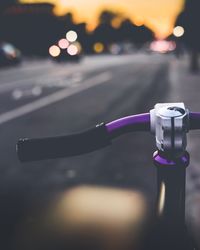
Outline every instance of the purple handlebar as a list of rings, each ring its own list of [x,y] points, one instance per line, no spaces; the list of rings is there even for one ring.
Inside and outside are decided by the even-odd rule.
[[[143,113],[145,114],[134,115],[125,117],[111,122],[107,124],[106,125],[107,130],[111,137],[116,137],[124,133],[130,132],[133,131],[149,131],[150,129],[150,114],[148,113]]]
[[[145,114],[141,114],[129,116],[116,120],[106,124],[106,127],[107,131],[111,136],[111,138],[114,138],[119,136],[125,133],[136,131],[150,131],[150,114],[148,113],[143,113]],[[189,114],[189,118],[190,130],[199,129],[200,129],[200,113],[196,112],[190,112]]]
[[[108,132],[112,133],[114,131],[118,129],[119,129],[123,128],[127,126],[131,126],[136,125],[134,126],[142,125],[146,124],[146,125],[150,123],[150,115],[149,113],[146,113],[142,114],[129,116],[122,118],[119,119],[111,122],[107,124],[106,125]]]

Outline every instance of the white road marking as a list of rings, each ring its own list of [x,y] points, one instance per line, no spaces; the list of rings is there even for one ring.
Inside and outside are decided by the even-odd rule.
[[[52,94],[42,98],[15,109],[7,112],[0,115],[0,124],[2,124],[32,112],[62,100],[68,97],[85,90],[100,84],[108,81],[112,78],[112,74],[109,72],[105,72],[82,82],[83,83],[76,88],[66,88],[58,91]]]
[[[81,83],[83,80],[83,74],[82,74],[79,72],[78,72],[69,77],[62,77],[64,78],[59,77],[58,76],[56,80],[51,78],[52,79],[48,78],[42,81],[42,79],[39,80],[41,81],[35,81],[35,84],[32,85],[27,87],[28,86],[18,87],[18,88],[13,90],[11,94],[14,100],[18,100],[24,98],[41,95],[43,91],[43,88],[53,88],[51,87],[57,88],[76,87],[81,84]]]
[[[84,75],[78,72],[71,74],[74,72],[68,72],[64,70],[60,71],[56,71],[56,74],[53,70],[51,73],[47,72],[47,74],[42,76],[43,77],[39,76],[32,77],[27,80],[26,78],[24,79],[14,81],[0,84],[0,93],[3,93],[11,91],[14,87],[18,87],[16,88],[23,87],[39,85],[44,85],[48,87],[57,87],[62,81],[61,85],[63,86],[66,85],[66,80],[67,78],[71,79],[72,77],[72,81],[81,81]]]
[[[2,83],[0,86],[0,93],[2,93],[7,92],[11,90],[15,87],[21,87],[29,85],[34,85],[44,83],[42,84],[48,83],[50,79],[55,81],[55,82],[60,79],[60,77],[64,76],[66,77],[70,75],[70,72],[65,72],[65,71],[61,73],[57,71],[55,74],[52,70],[51,74],[50,72],[47,72],[47,74],[42,76],[43,77],[37,75],[33,77],[26,79],[26,78],[19,80],[13,81],[6,83]]]
[[[25,98],[34,96],[37,97],[35,96],[40,96],[42,94],[42,90],[43,91],[41,86],[36,86],[34,87],[33,87],[29,89],[24,90],[22,89],[16,89],[12,92],[12,96],[14,100],[18,100],[24,98],[25,96]]]
[[[73,82],[77,83],[82,81],[83,79],[83,74],[79,73],[81,72],[77,72],[73,74],[72,77],[71,76]]]
[[[61,77],[66,77],[70,76],[70,75],[81,71],[82,74],[85,73],[89,72],[96,69],[104,68],[110,66],[127,65],[125,64],[130,65],[130,63],[134,63],[135,60],[138,64],[138,62],[142,62],[147,60],[147,56],[146,55],[144,56],[140,54],[137,54],[133,55],[127,55],[118,57],[114,56],[106,56],[98,57],[100,56],[94,57],[86,57],[82,63],[80,64],[74,65],[68,64],[70,65],[60,66],[52,64],[52,69],[49,69],[44,73],[37,75],[37,71],[33,76],[30,77],[26,76],[25,78],[16,80],[9,81],[8,79],[0,84],[0,93],[2,93],[10,91],[14,88],[17,87],[21,87],[29,85],[34,85],[39,84],[44,82],[48,84],[49,80],[50,79],[56,81],[54,82],[58,81]],[[151,60],[155,62],[155,59]]]

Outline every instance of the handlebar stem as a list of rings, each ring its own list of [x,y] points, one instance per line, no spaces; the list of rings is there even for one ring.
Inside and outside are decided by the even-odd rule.
[[[166,103],[162,104],[156,104],[154,109],[150,111],[151,123],[151,130],[155,135],[156,141],[156,145],[158,150],[170,155],[173,158],[181,155],[186,151],[187,141],[186,134],[189,130],[189,111],[185,107],[183,103]]]

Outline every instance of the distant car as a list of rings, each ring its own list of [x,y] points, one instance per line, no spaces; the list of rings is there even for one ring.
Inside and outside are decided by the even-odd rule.
[[[58,57],[54,58],[57,62],[79,62],[81,58],[81,55],[77,53],[78,54],[73,55],[70,55],[63,51],[62,51]]]
[[[0,43],[0,66],[6,66],[18,64],[21,62],[21,52],[11,44],[10,43],[2,42],[4,43]]]

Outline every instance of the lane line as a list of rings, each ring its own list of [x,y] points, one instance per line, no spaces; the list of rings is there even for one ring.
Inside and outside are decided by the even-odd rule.
[[[86,58],[84,62],[85,63],[83,63],[79,65],[70,65],[67,67],[63,66],[63,67],[54,66],[54,68],[46,70],[48,71],[42,74],[38,75],[36,71],[35,74],[30,77],[26,76],[25,78],[21,79],[8,81],[0,83],[0,94],[3,93],[11,91],[13,88],[17,87],[21,87],[29,85],[34,85],[38,84],[38,82],[46,81],[46,79],[56,78],[63,77],[67,77],[76,72],[79,71],[82,73],[86,73],[96,69],[108,67],[106,66],[118,66],[129,64],[136,59],[137,59],[138,55],[122,57],[120,57],[120,60],[116,58],[108,59],[105,63],[105,61],[94,60],[94,58]],[[54,69],[53,71],[51,70]],[[56,68],[56,73],[55,71]]]
[[[34,85],[38,84],[38,82],[46,81],[46,79],[50,79],[57,77],[59,79],[60,76],[64,76],[67,77],[72,73],[70,72],[63,72],[61,73],[57,71],[56,73],[52,72],[51,73],[47,71],[44,75],[40,76],[35,76],[28,78],[20,79],[22,80],[11,81],[7,83],[4,83],[0,84],[0,93],[2,93],[10,91],[14,88],[19,87],[21,87],[29,85]]]
[[[104,72],[83,82],[76,88],[66,88],[58,91],[50,95],[44,97],[32,102],[20,107],[10,111],[4,113],[0,115],[0,125],[7,122],[25,115],[54,103],[58,102],[77,93],[108,81],[112,78],[112,76],[111,72]]]

